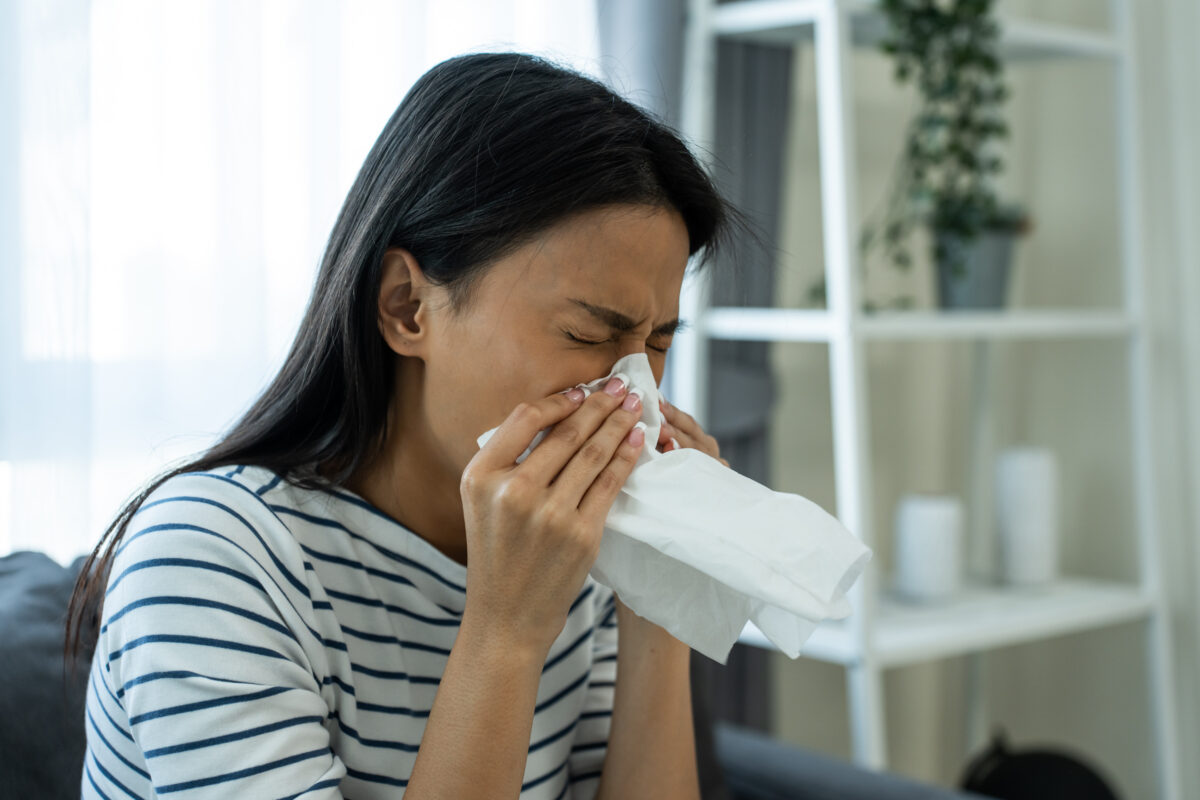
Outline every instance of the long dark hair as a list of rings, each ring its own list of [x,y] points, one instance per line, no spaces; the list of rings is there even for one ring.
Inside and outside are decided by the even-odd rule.
[[[442,61],[419,78],[400,103],[366,157],[332,229],[310,300],[292,347],[274,380],[232,429],[202,455],[159,476],[122,508],[89,556],[77,578],[68,613],[63,655],[74,659],[93,648],[112,556],[138,506],[165,480],[182,473],[238,464],[265,466],[299,488],[315,489],[341,486],[383,445],[393,388],[392,352],[386,345],[375,322],[383,253],[390,247],[405,247],[415,256],[430,282],[446,287],[454,314],[466,310],[474,283],[495,262],[567,216],[601,206],[630,203],[672,207],[681,213],[689,234],[689,253],[698,267],[709,262],[734,225],[758,238],[749,219],[723,198],[702,166],[671,127],[590,77],[537,56],[510,52],[469,54]]]

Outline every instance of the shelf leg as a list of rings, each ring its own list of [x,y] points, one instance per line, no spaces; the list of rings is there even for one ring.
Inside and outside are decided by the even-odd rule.
[[[853,755],[856,764],[874,770],[886,769],[886,739],[882,684],[882,671],[878,665],[867,659],[847,666],[847,677],[849,710]]]
[[[971,756],[980,751],[987,745],[989,738],[990,715],[987,703],[987,664],[983,652],[973,652],[967,655],[966,700],[966,755]]]

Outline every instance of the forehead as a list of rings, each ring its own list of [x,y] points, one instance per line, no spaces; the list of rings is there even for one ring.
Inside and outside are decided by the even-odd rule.
[[[568,296],[586,296],[593,302],[658,303],[676,303],[688,257],[688,233],[682,217],[676,209],[648,206],[613,206],[580,213],[560,222],[496,265],[498,283],[512,289],[518,287],[544,301],[565,303]]]

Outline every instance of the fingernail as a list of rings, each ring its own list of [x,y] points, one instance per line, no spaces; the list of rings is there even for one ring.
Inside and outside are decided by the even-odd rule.
[[[638,411],[641,407],[641,399],[639,390],[635,389],[631,389],[622,403],[622,408],[629,411]]]
[[[640,421],[631,429],[627,437],[630,444],[638,447],[644,443],[645,429],[644,423]]]
[[[671,439],[674,451],[675,450],[681,449],[679,444],[677,440],[673,437]]]
[[[570,399],[570,400],[577,403],[583,400],[585,396],[584,392],[579,387],[573,387],[573,388],[563,393]]]
[[[628,383],[628,377],[622,373],[618,373],[611,377],[604,387],[605,392],[615,397],[620,395]]]

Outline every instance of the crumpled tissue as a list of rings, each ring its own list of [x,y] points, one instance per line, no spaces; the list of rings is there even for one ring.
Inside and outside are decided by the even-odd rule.
[[[793,660],[821,621],[846,618],[852,610],[845,596],[872,556],[872,551],[822,507],[800,495],[775,491],[733,470],[699,449],[684,448],[661,453],[656,448],[662,420],[657,384],[645,353],[631,353],[617,361],[608,375],[579,386],[587,394],[601,389],[613,374],[628,377],[627,386],[642,396],[642,416],[637,425],[645,429],[644,449],[610,509],[591,577],[612,589],[631,610],[722,665],[749,619],[776,646]],[[522,462],[551,429],[542,429],[517,461]],[[481,448],[498,428],[493,428],[476,438]]]

